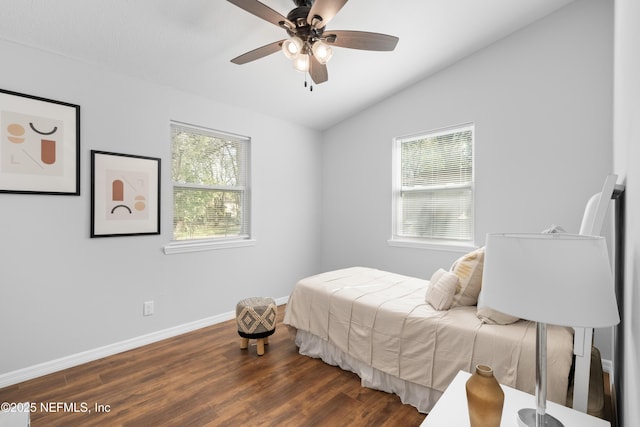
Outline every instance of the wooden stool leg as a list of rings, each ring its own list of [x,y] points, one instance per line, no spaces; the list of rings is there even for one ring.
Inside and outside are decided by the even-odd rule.
[[[264,354],[264,338],[260,338],[258,339],[257,340],[257,353],[260,357],[261,356]]]
[[[268,345],[269,343],[269,337],[265,337],[264,340],[264,345]]]
[[[248,347],[249,339],[247,338],[242,338],[241,344],[240,347],[242,349],[247,349]]]

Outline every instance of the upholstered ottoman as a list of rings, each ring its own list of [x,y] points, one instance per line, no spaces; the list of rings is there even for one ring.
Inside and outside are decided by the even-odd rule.
[[[248,345],[249,339],[257,339],[257,354],[260,356],[264,354],[264,345],[268,343],[268,337],[275,332],[277,308],[274,298],[253,297],[238,301],[236,308],[236,321],[238,329],[238,333],[242,338],[241,345],[241,349],[247,349]]]

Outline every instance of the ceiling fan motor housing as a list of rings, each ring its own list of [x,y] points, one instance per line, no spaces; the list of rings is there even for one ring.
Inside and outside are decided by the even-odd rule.
[[[312,0],[293,0],[294,4],[299,7],[303,6],[311,8],[310,7],[313,5],[314,1]]]
[[[288,20],[296,25],[296,29],[285,28],[288,34],[292,37],[296,36],[306,42],[311,42],[321,38],[324,28],[316,28],[308,24],[307,18],[311,9],[311,6],[299,6],[289,12],[286,19]]]

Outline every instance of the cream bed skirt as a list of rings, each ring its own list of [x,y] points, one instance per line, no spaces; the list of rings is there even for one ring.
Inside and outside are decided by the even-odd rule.
[[[381,371],[366,364],[345,353],[329,342],[308,332],[290,327],[295,336],[295,342],[299,349],[299,353],[310,357],[320,359],[326,363],[354,373],[361,378],[361,386],[398,395],[403,403],[415,406],[420,413],[428,413],[443,393],[437,390],[404,380]]]

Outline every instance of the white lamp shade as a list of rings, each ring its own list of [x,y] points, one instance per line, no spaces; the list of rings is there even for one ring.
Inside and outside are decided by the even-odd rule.
[[[309,55],[307,54],[298,54],[293,60],[293,65],[296,70],[303,72],[307,72],[309,69]]]
[[[288,39],[283,42],[282,47],[283,52],[288,59],[294,59],[301,52],[303,48],[303,44],[302,40],[298,37],[293,37],[290,39]]]
[[[614,291],[612,275],[605,241],[602,237],[556,233],[552,234],[487,234],[482,285],[482,304],[502,312],[528,320],[564,326],[583,327],[605,327],[617,324],[620,320]]]
[[[321,41],[316,41],[312,47],[312,51],[317,60],[322,64],[326,64],[331,58],[333,54],[331,47],[325,43]]]

